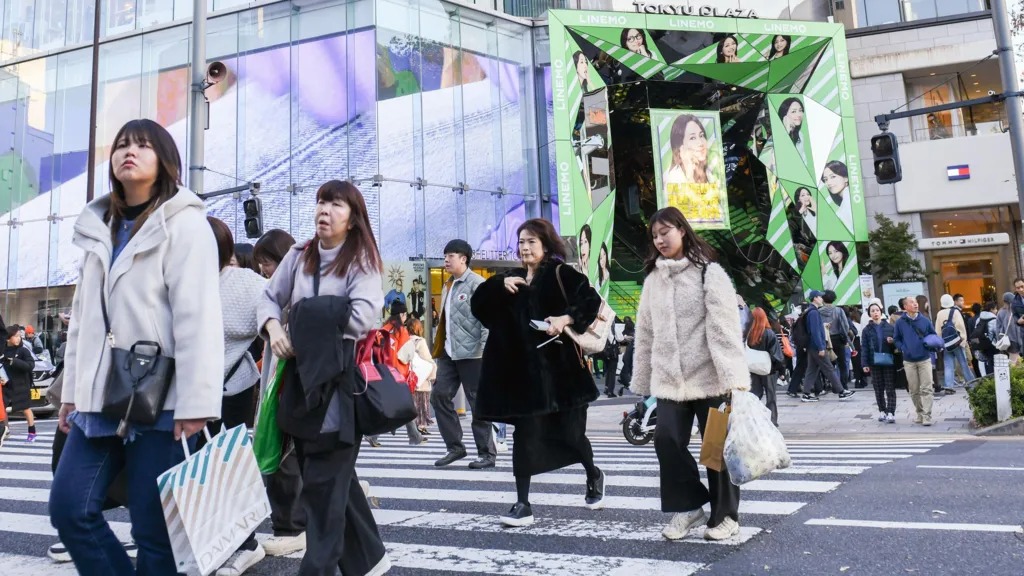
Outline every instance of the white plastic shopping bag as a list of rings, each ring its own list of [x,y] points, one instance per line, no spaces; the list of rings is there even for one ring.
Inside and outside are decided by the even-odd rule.
[[[777,427],[772,423],[770,410],[762,404],[755,394],[745,391],[734,391],[732,395],[731,410],[724,450],[724,458],[732,483],[739,486],[775,470],[787,468],[792,464],[783,436]]]
[[[185,461],[168,470],[157,479],[163,511],[178,572],[207,576],[221,566],[270,514],[270,506],[252,447],[252,442],[244,424],[216,435],[200,450],[188,456]],[[182,437],[186,455],[189,448]]]

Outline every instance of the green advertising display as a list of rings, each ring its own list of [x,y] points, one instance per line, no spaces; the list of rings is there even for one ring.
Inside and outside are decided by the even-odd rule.
[[[609,123],[624,106],[635,118],[637,85],[649,84],[646,96],[652,159],[641,179],[652,183],[658,207],[676,206],[721,253],[731,251],[743,253],[733,264],[749,287],[758,286],[764,274],[757,267],[770,260],[798,274],[804,289],[835,289],[840,304],[860,303],[857,243],[866,242],[868,234],[844,29],[840,24],[555,10],[549,13],[552,54],[551,66],[560,232],[576,243],[584,269],[596,285],[605,286],[615,210],[615,168]],[[774,255],[751,257],[761,243]],[[632,154],[634,142],[621,143]]]

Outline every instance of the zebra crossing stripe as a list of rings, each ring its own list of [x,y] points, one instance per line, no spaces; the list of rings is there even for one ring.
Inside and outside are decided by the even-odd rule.
[[[476,482],[490,482],[509,483],[514,481],[514,477],[507,473],[444,469],[436,470],[418,470],[387,468],[365,468],[357,466],[357,473],[361,479],[374,478],[428,480],[446,480]],[[832,491],[839,486],[841,482],[786,480],[755,480],[743,485],[743,490],[762,491],[808,493],[824,493]],[[658,488],[661,480],[656,476],[630,476],[608,475],[605,486],[648,488]],[[535,476],[531,479],[534,484],[579,485],[585,482],[585,474],[547,473]]]
[[[532,526],[512,529],[502,526],[495,514],[484,515],[459,513],[374,509],[374,518],[379,526],[411,528],[445,529],[463,531],[514,534],[549,537],[595,538],[603,540],[647,541],[660,541],[664,523],[638,523],[618,521],[596,521],[562,518],[538,517]],[[741,527],[739,536],[719,542],[727,545],[735,545],[743,543],[762,531],[759,527]],[[681,541],[696,544],[714,544],[718,542],[703,540],[705,526],[701,526]]]
[[[849,462],[839,462],[845,465],[818,465],[821,463],[804,461],[804,465],[795,465],[783,470],[776,470],[771,474],[800,475],[804,474],[817,475],[858,475],[864,472],[868,467],[864,462],[853,462],[854,466]],[[397,463],[393,460],[383,459],[360,459],[357,465],[367,465],[382,466],[395,465],[433,467],[434,458],[415,460],[407,460]],[[660,472],[660,465],[656,464],[602,464],[600,469],[610,472],[614,471],[623,472]],[[499,469],[511,469],[513,463],[499,459],[494,466]],[[867,461],[868,464],[883,464],[891,462],[890,460]]]
[[[429,501],[486,503],[510,505],[516,496],[513,491],[501,492],[478,490],[439,489],[401,486],[372,486],[372,495],[384,499]],[[741,499],[739,514],[778,515],[789,515],[803,507],[807,503],[788,501],[761,501]],[[605,509],[642,510],[661,510],[661,498],[605,496],[604,501]],[[531,494],[530,501],[532,506],[584,507],[583,490],[578,494],[548,493]]]

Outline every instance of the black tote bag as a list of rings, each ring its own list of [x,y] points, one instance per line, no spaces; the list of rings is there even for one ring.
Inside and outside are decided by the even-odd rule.
[[[356,422],[358,431],[364,435],[376,435],[392,431],[415,419],[417,413],[409,387],[393,365],[389,334],[383,330],[371,331],[356,347],[355,372],[356,389],[354,393]]]

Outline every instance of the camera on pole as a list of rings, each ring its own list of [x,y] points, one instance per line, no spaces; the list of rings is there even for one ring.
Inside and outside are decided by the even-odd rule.
[[[874,173],[879,184],[887,184],[899,182],[903,179],[898,153],[898,146],[895,134],[884,132],[871,138],[870,142],[874,163]]]

